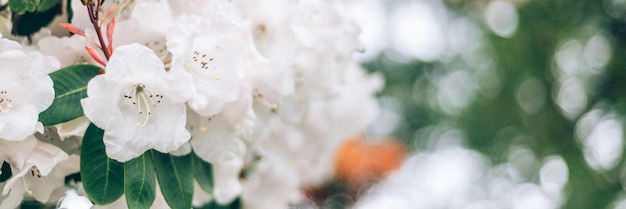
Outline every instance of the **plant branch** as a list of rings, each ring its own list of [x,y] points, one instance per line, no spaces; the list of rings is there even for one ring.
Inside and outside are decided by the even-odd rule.
[[[101,4],[100,0],[95,0],[98,2],[94,5],[93,1],[88,1],[90,2],[86,5],[90,19],[91,22],[94,27],[100,43],[100,48],[103,52],[105,56],[105,57],[108,61],[111,55],[106,44],[105,43],[102,33],[101,27],[99,23],[99,12]],[[94,6],[96,7],[94,12]]]

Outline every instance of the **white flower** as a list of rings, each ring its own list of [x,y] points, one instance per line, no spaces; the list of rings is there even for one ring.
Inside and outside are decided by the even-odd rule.
[[[61,67],[65,67],[70,65],[77,64],[88,63],[95,64],[95,62],[87,52],[85,49],[85,46],[89,46],[95,48],[86,38],[76,35],[69,37],[59,37],[51,36],[43,38],[38,42],[39,51],[43,54],[53,56],[57,58],[61,62]]]
[[[249,55],[254,48],[248,26],[239,16],[236,9],[228,3],[216,4],[206,10],[205,16],[190,15],[180,17],[176,22],[175,26],[167,36],[167,46],[172,54],[172,69],[178,69],[186,71],[192,75],[195,88],[195,94],[188,103],[190,107],[198,113],[205,116],[211,116],[221,111],[225,103],[239,99],[240,83],[248,76],[249,69],[247,62]]]
[[[48,126],[44,128],[43,133],[35,133],[34,135],[39,141],[51,144],[61,149],[65,152],[69,154],[75,154],[79,155],[80,153],[81,145],[82,141],[82,137],[74,136],[64,137],[60,135],[56,126]],[[84,133],[86,129],[83,129],[83,135]]]
[[[252,94],[257,108],[256,112],[262,116],[264,113],[275,112],[279,107],[279,101],[285,97],[293,94],[295,89],[293,77],[291,69],[285,66],[281,67],[270,62],[264,59],[261,55],[256,54],[252,57],[258,57],[257,59],[251,58],[251,66],[253,70],[250,76],[251,84],[253,89]]]
[[[243,166],[243,158],[233,158],[224,162],[213,163],[213,169],[214,187],[213,194],[216,202],[220,204],[227,204],[233,201],[236,197],[240,195],[242,191],[242,186],[239,180],[239,175]]]
[[[162,63],[152,50],[136,43],[117,48],[107,65],[105,74],[97,76],[88,83],[88,97],[81,101],[86,115],[94,124],[106,131],[103,138],[108,156],[120,162],[124,162],[139,156],[147,150],[152,149],[166,153],[177,149],[190,139],[190,134],[185,128],[186,119],[185,108],[185,103],[192,94],[191,79],[188,74],[173,69],[166,73]]]
[[[27,158],[30,154],[35,148],[37,144],[37,140],[32,136],[20,141],[12,141],[0,140],[0,160],[4,160],[14,167],[21,168],[25,163]]]
[[[224,109],[221,113],[210,117],[202,116],[190,110],[188,112],[188,120],[187,127],[190,131],[192,135],[191,144],[196,154],[205,161],[213,163],[229,160],[233,158],[241,158],[245,155],[246,149],[246,141],[250,136],[253,130],[256,117],[252,108],[252,97],[248,94],[238,101],[227,103]]]
[[[324,139],[329,140],[324,146],[329,146],[333,140],[342,140],[357,135],[377,116],[379,107],[375,95],[382,86],[382,78],[377,74],[368,75],[357,63],[351,63],[337,87],[336,95],[328,99],[311,102],[307,113],[302,124],[303,127],[313,133],[318,133],[325,136]]]
[[[21,202],[24,192],[32,196],[38,201],[44,203],[48,202],[51,194],[56,189],[64,186],[65,176],[79,171],[79,157],[76,155],[69,156],[60,149],[50,144],[38,142],[36,146],[28,156],[24,164],[20,167],[12,167],[13,175],[6,183],[2,193],[4,195],[9,195],[3,203],[9,205]]]
[[[72,13],[73,13],[72,18],[70,22],[78,28],[82,30],[84,30],[88,28],[93,28],[93,26],[90,20],[86,6],[82,4],[82,1],[70,1],[71,5]],[[109,1],[104,1],[107,2]]]
[[[11,141],[22,140],[33,133],[36,129],[43,128],[38,121],[38,115],[50,106],[54,98],[53,82],[46,72],[58,69],[59,63],[41,55],[39,52],[32,52],[26,53],[14,50],[0,52],[0,139],[10,140]]]
[[[161,1],[162,2],[137,2],[134,10],[130,16],[130,18],[116,23],[115,32],[113,36],[113,46],[120,46],[135,43],[139,43],[152,49],[161,60],[165,62],[171,61],[170,53],[166,48],[166,36],[170,27],[174,23],[169,8],[165,2]]]
[[[73,189],[70,189],[66,191],[66,195],[62,198],[57,206],[58,209],[90,209],[94,204],[85,196],[80,196],[77,192],[77,191]]]
[[[59,124],[55,125],[56,128],[59,136],[61,140],[63,140],[72,136],[84,137],[83,136],[90,123],[89,119],[83,116],[82,116],[75,119]]]
[[[292,62],[298,48],[298,44],[294,35],[289,26],[294,18],[298,2],[291,0],[265,0],[262,4],[258,4],[256,0],[240,0],[234,2],[243,17],[250,20],[252,25],[252,33],[257,49],[274,63],[283,66],[289,66]]]
[[[359,49],[358,37],[359,29],[342,12],[342,3],[335,1],[303,0],[298,1],[278,0],[269,0],[260,5],[255,4],[253,0],[234,1],[244,17],[252,21],[253,34],[256,45],[263,55],[279,68],[287,68],[291,70],[298,98],[307,100],[332,96],[335,92],[341,76],[354,51]]]
[[[212,195],[204,190],[197,181],[194,180],[194,188],[192,201],[192,205],[196,208],[200,208],[206,205],[207,204],[209,204],[212,199]]]
[[[301,179],[301,175],[296,168],[287,159],[266,156],[256,164],[254,171],[251,175],[246,177],[246,181],[242,182],[243,189],[242,198],[248,209],[283,208],[290,203],[295,202],[302,196],[300,187]],[[272,188],[272,192],[267,192],[267,188]]]
[[[12,40],[6,39],[7,38],[2,38],[2,34],[0,34],[0,52],[11,50],[19,50],[22,48],[20,44],[19,43]]]

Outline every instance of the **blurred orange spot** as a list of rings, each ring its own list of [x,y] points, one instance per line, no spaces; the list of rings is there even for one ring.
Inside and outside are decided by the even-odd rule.
[[[348,140],[338,149],[335,165],[336,176],[347,183],[352,186],[360,186],[364,184],[384,178],[392,171],[399,167],[406,155],[406,151],[403,145],[396,140],[390,139],[386,139],[382,141],[367,141],[362,135]]]

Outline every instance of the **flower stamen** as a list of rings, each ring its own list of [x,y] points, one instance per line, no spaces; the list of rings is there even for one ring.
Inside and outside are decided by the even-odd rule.
[[[208,130],[207,129],[204,124],[204,120],[201,119],[200,122],[200,132],[204,133]],[[208,121],[212,120],[210,119],[212,118],[208,118]]]
[[[132,99],[133,106],[136,106],[139,115],[144,115],[145,110],[145,116],[142,122],[136,122],[135,125],[137,128],[141,128],[145,126],[148,122],[150,118],[151,112],[151,106],[156,107],[160,103],[163,96],[158,94],[154,95],[149,91],[144,84],[140,84],[130,89],[126,95],[123,97],[130,100]]]
[[[213,76],[213,79],[209,80],[207,80],[203,79],[203,77],[197,74],[196,70],[200,71],[205,70],[216,70],[218,69],[214,66],[211,67],[209,64],[214,61],[214,57],[208,57],[207,54],[202,54],[198,51],[194,51],[193,53],[193,57],[190,59],[192,60],[194,65],[198,65],[199,66],[195,67],[188,68],[190,73],[196,78],[200,81],[206,83],[212,83],[221,79],[222,78],[218,75]]]
[[[254,98],[259,101],[265,106],[269,108],[270,108],[271,111],[275,111],[278,109],[278,105],[276,103],[272,103],[270,102],[266,99],[264,97],[261,93],[258,92],[258,90],[255,90],[253,93],[253,98]]]
[[[39,170],[36,166],[31,166],[29,170],[32,177],[41,178],[42,176]],[[24,187],[27,194],[32,196],[33,194],[32,189],[31,191],[28,187],[28,183],[27,185],[26,180],[23,176],[22,179],[21,178]]]
[[[12,100],[5,97],[8,97],[5,95],[9,92],[7,90],[3,90],[1,91],[0,92],[0,113],[4,112],[8,112],[9,110],[13,108]]]
[[[24,187],[27,194],[32,196],[33,194],[32,190],[29,189],[26,183],[24,178],[22,178],[22,182]]]

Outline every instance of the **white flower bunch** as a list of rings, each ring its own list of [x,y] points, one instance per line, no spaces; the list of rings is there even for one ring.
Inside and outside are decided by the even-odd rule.
[[[285,208],[291,203],[302,201],[300,186],[318,182],[327,177],[335,148],[343,140],[360,133],[377,113],[378,107],[374,95],[381,86],[381,78],[365,73],[352,58],[354,52],[361,50],[357,38],[359,30],[342,11],[349,3],[329,0],[270,0],[264,1],[148,0],[71,0],[71,23],[61,23],[62,27],[73,34],[69,36],[53,36],[45,27],[27,40],[8,34],[3,34],[21,42],[0,38],[0,162],[4,162],[0,179],[0,208],[16,208],[25,198],[45,203],[56,203],[62,208],[188,208],[211,204],[226,205],[239,204],[246,208]]]

